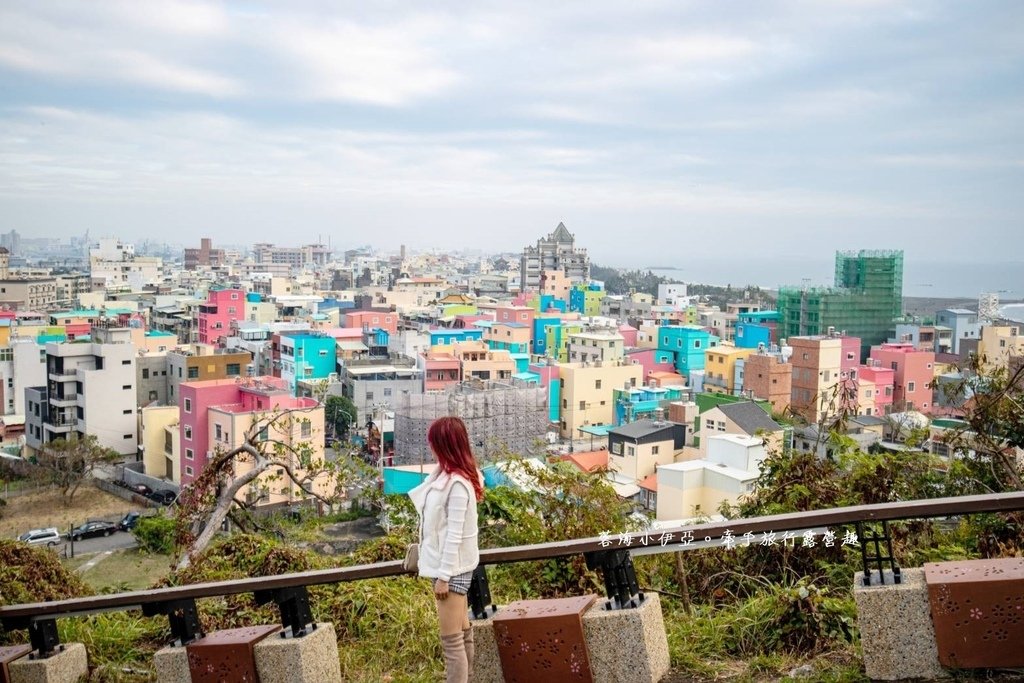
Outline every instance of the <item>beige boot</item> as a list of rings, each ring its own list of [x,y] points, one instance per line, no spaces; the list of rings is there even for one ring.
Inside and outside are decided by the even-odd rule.
[[[467,655],[463,632],[441,636],[441,640],[446,667],[446,683],[468,683],[468,666]]]
[[[474,630],[472,626],[471,627],[462,631],[464,647],[466,654],[468,674],[468,679],[472,681],[473,670],[474,666],[475,649]]]

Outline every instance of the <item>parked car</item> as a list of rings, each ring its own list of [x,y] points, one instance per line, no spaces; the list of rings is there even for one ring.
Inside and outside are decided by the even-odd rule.
[[[166,489],[161,489],[153,492],[147,496],[149,499],[164,505],[171,505],[176,499],[178,494],[172,490]]]
[[[141,517],[141,513],[133,511],[128,513],[118,522],[117,526],[118,530],[127,531],[134,529]]]
[[[32,545],[44,545],[52,547],[63,541],[63,535],[55,528],[51,527],[49,528],[31,530],[20,535],[17,539]]]
[[[72,540],[77,541],[86,538],[90,538],[100,536],[109,536],[119,529],[115,523],[103,521],[89,521],[71,530],[70,536]]]
[[[134,484],[127,487],[134,492],[146,497],[148,497],[154,492],[150,487],[143,484]]]

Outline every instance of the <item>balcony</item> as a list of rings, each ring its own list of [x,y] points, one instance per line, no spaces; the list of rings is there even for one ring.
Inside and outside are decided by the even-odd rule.
[[[728,389],[729,387],[728,381],[724,378],[718,378],[711,376],[706,376],[704,379],[704,384],[717,387],[724,389]]]
[[[49,381],[62,383],[67,382],[73,382],[77,380],[77,375],[75,370],[62,369],[58,371],[48,373]]]
[[[78,394],[67,394],[63,396],[54,395],[50,397],[49,401],[52,406],[58,408],[65,408],[77,406],[77,402]]]

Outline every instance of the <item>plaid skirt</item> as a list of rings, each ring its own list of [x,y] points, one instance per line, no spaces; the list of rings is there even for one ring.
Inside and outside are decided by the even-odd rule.
[[[448,580],[449,591],[455,593],[462,595],[468,594],[469,588],[472,580],[473,572],[472,570],[452,577]]]

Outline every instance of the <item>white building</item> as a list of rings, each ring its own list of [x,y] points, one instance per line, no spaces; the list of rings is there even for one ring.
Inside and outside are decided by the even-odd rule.
[[[98,246],[90,249],[90,266],[92,282],[107,288],[120,289],[141,290],[144,285],[161,280],[162,259],[158,257],[148,257],[136,256],[134,246],[113,238],[104,238],[99,241]]]
[[[99,444],[125,456],[137,454],[136,379],[135,357],[136,351],[129,329],[94,329],[95,343],[47,343],[46,348],[46,384],[26,389],[26,445],[34,451],[57,439],[67,438],[72,433],[95,436]]]
[[[723,502],[736,503],[742,495],[751,491],[754,483],[760,474],[760,466],[767,454],[762,438],[725,434],[707,438],[707,458],[678,462],[658,467],[656,474],[656,517],[659,521],[688,519],[699,516],[714,516]]]

